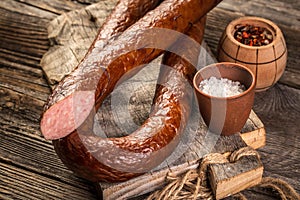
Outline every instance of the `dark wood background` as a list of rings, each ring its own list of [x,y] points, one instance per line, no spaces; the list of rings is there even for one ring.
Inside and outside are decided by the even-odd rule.
[[[98,0],[0,0],[0,7],[0,199],[97,199],[96,192],[93,184],[75,176],[64,166],[54,152],[51,142],[44,139],[39,129],[39,122],[43,107],[50,90],[39,63],[41,58],[50,46],[47,36],[46,26],[50,21],[64,12],[81,8]],[[217,44],[222,32],[227,24],[237,17],[245,15],[253,15],[267,18],[277,23],[284,33],[288,49],[288,64],[284,75],[276,85],[267,91],[256,94],[254,109],[265,125],[267,133],[267,143],[265,147],[259,150],[265,169],[264,176],[278,177],[288,182],[300,193],[300,75],[300,39],[300,0],[254,0],[250,1],[244,0],[224,0],[219,6],[209,13],[205,38],[212,51],[216,53]],[[269,191],[254,188],[245,192],[249,199],[277,199],[276,195]]]

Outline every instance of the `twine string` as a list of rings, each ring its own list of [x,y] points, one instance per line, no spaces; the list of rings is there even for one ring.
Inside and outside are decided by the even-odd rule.
[[[264,179],[263,177],[261,184],[260,182],[259,186],[265,188],[270,188],[278,192],[280,196],[283,200],[300,200],[300,195],[296,192],[294,188],[286,182],[282,180],[277,178],[265,177]]]
[[[222,154],[218,153],[212,153],[205,156],[200,163],[198,169],[192,169],[188,171],[183,175],[179,176],[175,176],[170,173],[166,176],[167,183],[165,187],[161,190],[155,192],[148,196],[147,200],[188,200],[205,199],[210,200],[214,199],[214,195],[212,190],[208,182],[208,176],[207,169],[210,164],[216,164],[233,163],[245,156],[255,156],[259,159],[260,157],[257,151],[250,147],[245,147],[235,151],[231,153],[226,153]],[[268,178],[263,178],[261,183],[256,186],[264,188],[270,188],[278,192],[282,200],[300,200],[299,194],[287,183],[279,179],[267,177]],[[233,196],[240,200],[248,200],[243,194],[239,193]]]

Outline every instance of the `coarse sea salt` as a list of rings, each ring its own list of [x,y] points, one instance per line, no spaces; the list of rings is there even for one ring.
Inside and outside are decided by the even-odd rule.
[[[200,82],[199,87],[200,90],[209,95],[217,97],[228,97],[237,95],[245,91],[246,90],[245,86],[238,81],[233,81],[229,79],[225,78],[221,78],[211,77],[209,78],[204,80]]]

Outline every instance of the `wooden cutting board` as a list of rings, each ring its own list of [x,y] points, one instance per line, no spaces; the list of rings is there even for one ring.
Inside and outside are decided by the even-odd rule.
[[[248,145],[255,148],[261,147],[265,145],[265,131],[263,125],[257,117],[254,112],[252,112],[242,133],[227,137],[220,137],[208,132],[205,125],[199,127],[197,131],[193,133],[186,134],[186,136],[191,138],[184,138],[179,145],[168,159],[158,167],[152,171],[143,175],[125,182],[119,183],[99,183],[100,189],[104,199],[124,199],[134,197],[138,197],[142,195],[157,190],[167,183],[166,178],[167,174],[178,175],[182,174],[190,169],[195,169],[199,167],[199,160],[209,153],[221,153],[232,152]],[[210,180],[217,199],[223,198],[231,194],[234,194],[242,190],[255,185],[259,183],[262,177],[263,169],[262,163],[256,157],[250,156],[234,163],[210,165]],[[175,157],[183,151],[186,152],[178,158]],[[173,160],[172,155],[175,161],[174,160],[171,164],[169,160]],[[193,134],[196,134],[194,138]]]
[[[98,184],[102,189],[100,195],[103,195],[104,199],[118,199],[137,197],[158,189],[165,184],[165,180],[166,174],[171,173],[175,175],[179,175],[190,169],[197,168],[202,157],[212,152],[224,153],[233,151],[248,145],[256,149],[265,145],[266,136],[264,126],[256,114],[252,111],[249,118],[240,134],[229,137],[223,137],[210,133],[203,122],[195,103],[193,105],[194,111],[184,135],[180,143],[171,156],[166,159],[162,164],[152,171],[141,176],[122,183],[111,184],[103,183]],[[43,57],[41,65],[51,86],[55,86],[63,77],[72,71],[83,57],[93,40],[96,34],[98,29],[114,6],[117,1],[104,0],[83,9],[66,13],[58,17],[51,22],[48,27],[48,36],[53,45]],[[110,137],[122,136],[130,133],[136,129],[147,117],[150,111],[160,64],[161,58],[157,58],[134,77],[123,83],[106,99],[97,115],[97,119],[101,122],[105,121],[106,132],[114,133]],[[263,166],[258,158],[248,157],[237,162],[224,165],[214,165],[210,166],[211,178],[210,178],[215,194],[218,199],[237,192],[258,183],[262,177]],[[204,41],[198,63],[200,67],[216,62],[212,54]]]

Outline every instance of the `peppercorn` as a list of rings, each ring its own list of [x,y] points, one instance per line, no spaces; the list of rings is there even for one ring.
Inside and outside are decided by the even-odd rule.
[[[239,24],[235,26],[235,30],[234,37],[237,41],[243,44],[251,46],[262,46],[270,44],[273,40],[273,36],[271,32],[267,29],[262,27],[259,27],[247,24],[243,25],[244,24]]]

